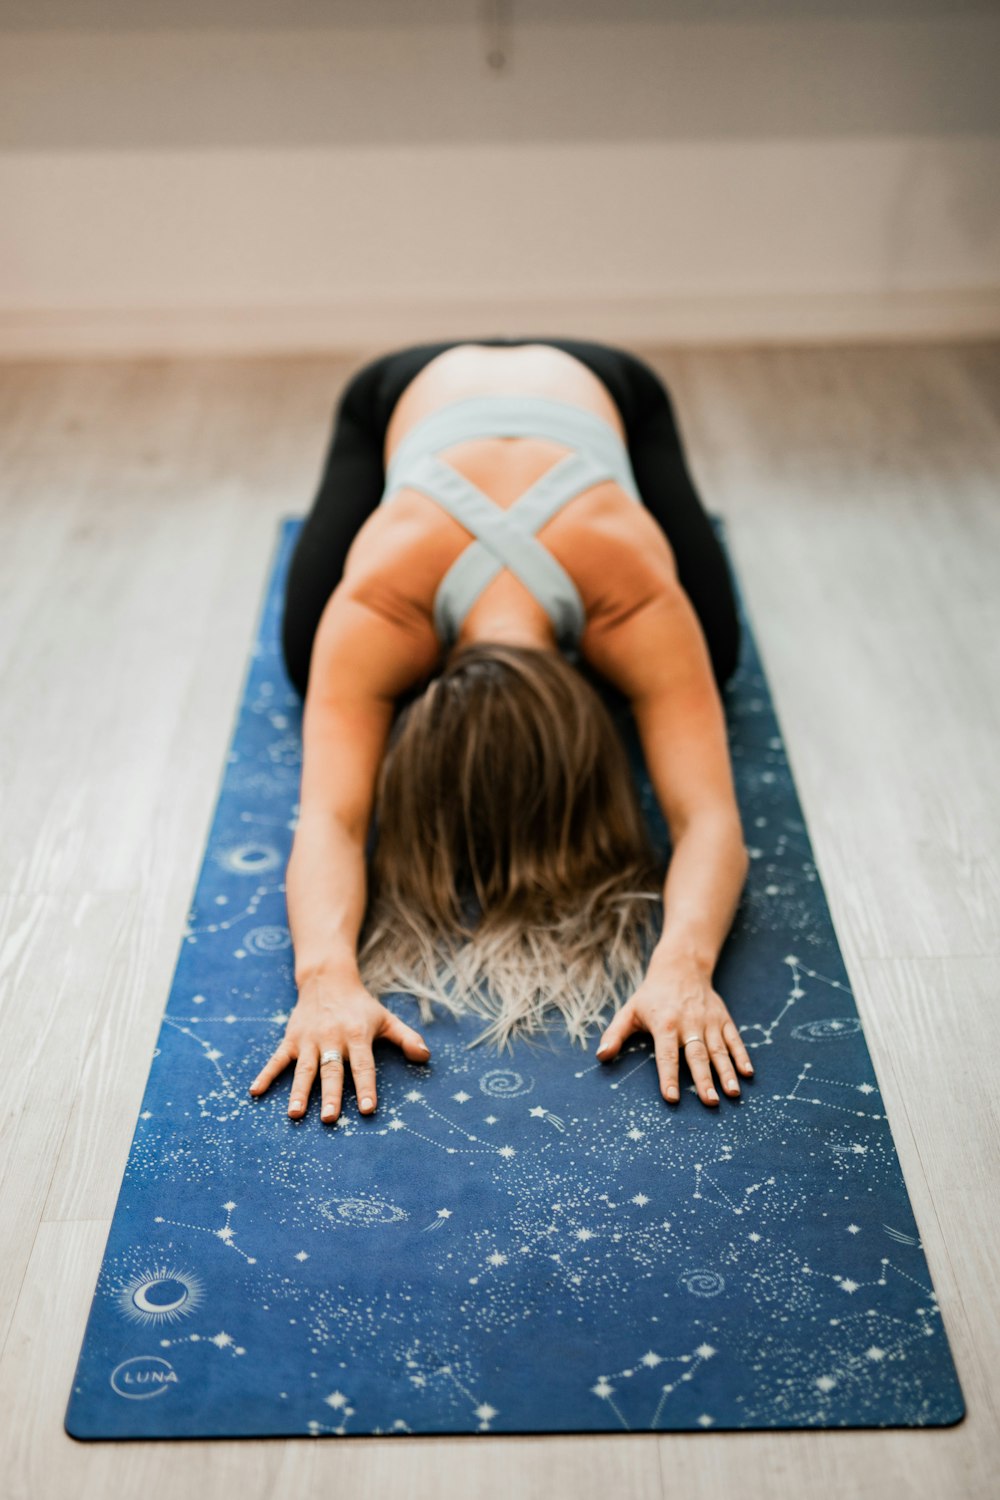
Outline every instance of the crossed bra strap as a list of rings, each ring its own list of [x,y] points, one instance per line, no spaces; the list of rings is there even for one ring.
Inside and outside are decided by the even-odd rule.
[[[551,617],[560,647],[573,650],[585,625],[585,613],[577,588],[563,567],[534,535],[568,501],[595,484],[611,478],[641,504],[627,450],[610,424],[582,408],[540,397],[489,397],[465,399],[440,409],[411,429],[396,449],[388,469],[382,504],[404,485],[427,493],[476,538],[459,556],[440,582],[434,601],[434,625],[442,641],[453,642],[469,609],[485,587],[507,566],[537,598]],[[500,507],[435,453],[467,438],[484,436],[542,436],[577,449],[559,460],[508,508]]]

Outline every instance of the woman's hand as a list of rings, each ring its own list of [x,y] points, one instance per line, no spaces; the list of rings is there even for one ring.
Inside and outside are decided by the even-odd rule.
[[[617,1055],[625,1039],[635,1030],[647,1030],[652,1034],[661,1092],[669,1102],[679,1101],[678,1072],[679,1052],[683,1051],[701,1099],[705,1104],[718,1103],[718,1095],[712,1083],[710,1058],[728,1095],[737,1099],[740,1091],[730,1054],[746,1077],[753,1075],[753,1067],[727,1006],[713,988],[708,972],[692,959],[672,959],[653,967],[625,1005],[617,1012],[606,1029],[596,1055],[605,1062]],[[692,1037],[699,1038],[682,1047],[683,1040]]]
[[[345,1061],[349,1061],[360,1110],[368,1114],[376,1108],[375,1070],[372,1046],[375,1037],[383,1037],[401,1046],[409,1061],[422,1062],[429,1060],[430,1049],[419,1034],[373,997],[359,982],[335,981],[325,975],[316,975],[303,982],[283,1040],[248,1091],[253,1095],[262,1094],[293,1059],[298,1061],[293,1077],[288,1113],[293,1120],[304,1116],[317,1070],[321,1078],[321,1119],[330,1124],[340,1116]],[[320,1063],[320,1056],[329,1049],[340,1051],[340,1059]]]

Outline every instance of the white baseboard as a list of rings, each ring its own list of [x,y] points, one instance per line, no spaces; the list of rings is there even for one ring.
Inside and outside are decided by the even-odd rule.
[[[904,293],[670,297],[497,299],[346,299],[341,303],[279,306],[0,310],[0,359],[334,353],[437,339],[537,335],[591,338],[635,345],[708,345],[990,338],[1000,336],[1000,285],[978,289],[913,291]]]

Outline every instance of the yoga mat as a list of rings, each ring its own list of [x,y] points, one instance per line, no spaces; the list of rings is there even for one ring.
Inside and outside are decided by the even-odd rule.
[[[702,1105],[683,1066],[678,1107],[659,1096],[649,1033],[633,1034],[617,1061],[603,1065],[558,1030],[506,1053],[467,1045],[485,1024],[478,1017],[422,1023],[412,997],[390,994],[384,1001],[428,1036],[433,1061],[411,1065],[392,1044],[376,1042],[378,1110],[360,1117],[348,1073],[341,1123],[323,1127],[315,1090],[302,1122],[287,1119],[291,1069],[259,1100],[246,1089],[279,1041],[296,996],[283,879],[292,840],[300,773],[300,701],[285,677],[278,641],[283,580],[301,520],[282,522],[228,760],[106,1247],[64,1420],[76,1439],[730,1430],[954,1425],[966,1413],[948,1339],[741,595],[741,664],[724,693],[737,789],[751,861],[746,888],[714,976],[756,1065],[739,1101]],[[670,848],[628,713],[619,716],[655,840]]]

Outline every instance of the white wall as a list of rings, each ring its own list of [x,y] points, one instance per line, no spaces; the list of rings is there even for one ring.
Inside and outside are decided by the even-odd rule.
[[[483,0],[145,0],[0,0],[0,353],[332,348],[489,333],[560,332],[641,341],[1000,333],[1000,4],[945,0],[516,0],[498,34]],[[500,42],[506,66],[491,69],[486,54]]]

